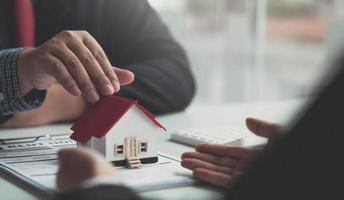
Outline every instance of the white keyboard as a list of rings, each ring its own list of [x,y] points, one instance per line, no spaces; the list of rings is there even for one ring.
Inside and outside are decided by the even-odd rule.
[[[171,132],[171,135],[170,140],[176,142],[186,144],[192,146],[196,146],[200,144],[208,143],[213,144],[224,144],[239,145],[246,136],[247,138],[245,131],[241,130],[237,128],[229,127],[221,127],[223,128],[203,129],[194,129],[176,130]]]

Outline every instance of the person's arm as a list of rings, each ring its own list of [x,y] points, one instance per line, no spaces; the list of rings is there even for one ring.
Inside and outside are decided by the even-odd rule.
[[[0,124],[4,123],[11,118],[14,113],[28,111],[38,107],[43,103],[45,96],[46,91],[32,90],[28,91],[24,94],[20,94],[20,87],[17,78],[17,69],[16,71],[18,57],[23,49],[19,48],[15,49],[8,49],[0,50]]]
[[[182,110],[189,104],[195,92],[195,86],[189,63],[183,50],[180,46],[173,38],[154,10],[149,5],[146,0],[128,0],[108,1],[100,0],[98,1],[83,1],[79,4],[85,6],[84,13],[78,17],[79,21],[79,28],[83,28],[90,32],[103,48],[112,65],[119,66],[125,69],[131,70],[135,75],[135,82],[129,86],[125,86],[116,94],[121,96],[137,100],[152,113],[159,114]],[[70,110],[66,111],[68,116],[74,116],[71,118],[64,118],[64,116],[56,116],[56,113],[44,111],[46,110],[53,110],[62,105],[72,104],[68,99],[78,100],[71,96],[63,98],[70,94],[64,94],[62,90],[51,94],[60,100],[50,102],[48,98],[45,103],[46,108],[39,111],[32,111],[29,116],[36,119],[45,117],[54,120],[45,121],[43,118],[44,123],[51,123],[59,121],[63,121],[74,120],[78,118],[80,113],[84,113],[84,106],[77,106]],[[52,27],[50,23],[60,23],[54,20],[54,16],[58,14],[55,8],[60,6],[61,1],[49,1],[47,2],[41,2],[41,15],[46,17],[39,19],[38,27]],[[53,30],[47,30],[49,36],[38,38],[40,44],[49,37],[59,31],[58,26]],[[25,114],[18,114],[16,120],[12,120],[11,126],[16,126],[20,125],[17,121],[25,121]],[[77,11],[79,6],[73,7],[74,3],[69,5]],[[83,104],[83,99],[79,98],[81,104]],[[34,123],[28,125],[39,125]]]
[[[26,48],[5,50],[1,51],[1,90],[6,95],[1,103],[0,108],[1,123],[3,127],[9,127],[30,126],[76,119],[85,109],[85,101],[95,103],[99,100],[101,95],[111,95],[119,90],[121,85],[128,84],[134,80],[134,75],[129,71],[114,67],[109,62],[103,50],[94,38],[88,33],[84,31],[62,31],[40,46],[35,48]],[[31,112],[24,112],[40,106],[44,100],[46,89],[51,97],[55,98],[47,98],[42,108]],[[51,88],[57,85],[62,86],[64,90]],[[8,119],[12,119],[3,125]],[[72,109],[66,110],[69,106]]]
[[[183,49],[174,39],[166,26],[159,17],[146,0],[121,0],[113,1],[101,0],[99,1],[86,1],[85,15],[92,15],[98,17],[85,24],[86,28],[90,31],[104,48],[111,62],[115,65],[120,66],[131,71],[135,74],[135,81],[130,85],[121,88],[118,95],[137,100],[153,114],[161,114],[183,110],[190,103],[195,92],[195,85],[189,62]]]
[[[90,105],[82,96],[74,96],[67,92],[61,85],[56,85],[49,88],[46,95],[45,100],[40,107],[29,111],[23,112],[18,112],[11,117],[7,122],[0,126],[6,128],[19,127],[23,127],[36,126],[59,122],[65,122],[72,121],[76,119],[80,116],[87,110]]]

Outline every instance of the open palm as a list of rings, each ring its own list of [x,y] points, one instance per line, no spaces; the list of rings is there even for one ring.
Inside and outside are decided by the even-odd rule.
[[[237,147],[233,146],[213,144],[203,144],[196,147],[195,152],[187,152],[182,155],[182,166],[193,171],[194,176],[209,183],[219,186],[226,187],[231,187],[239,177],[243,175],[252,162],[256,160],[261,153],[263,149],[253,148]],[[252,118],[246,120],[247,127],[250,131],[259,136],[265,137],[269,139],[269,143],[273,143],[277,139],[281,138],[285,132],[283,127],[279,125]]]

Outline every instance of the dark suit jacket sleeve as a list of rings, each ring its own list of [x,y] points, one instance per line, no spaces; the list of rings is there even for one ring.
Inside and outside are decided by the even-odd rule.
[[[86,189],[79,189],[66,192],[60,193],[56,195],[55,200],[138,200],[142,199],[140,198],[133,192],[125,187],[119,186],[103,185],[105,186],[100,186],[92,188]]]
[[[310,108],[300,119],[285,138],[270,149],[254,164],[248,172],[231,191],[228,198],[232,200],[237,199],[243,200],[256,199],[273,200],[277,199],[281,200],[310,199],[344,199],[343,187],[344,173],[344,147],[343,143],[344,139],[344,128],[343,124],[344,116],[344,94],[343,90],[344,80],[344,56],[342,56],[342,61],[337,65],[341,67],[341,71],[336,77],[332,83],[321,95]]]
[[[47,1],[41,0],[39,6],[37,6],[37,21],[39,44],[42,43],[61,31],[71,29],[79,29],[86,30],[93,35],[104,49],[113,65],[128,69],[134,72],[136,76],[135,82],[129,86],[122,88],[118,95],[129,98],[136,99],[151,112],[156,114],[160,114],[184,109],[190,102],[195,92],[195,86],[188,60],[184,51],[180,45],[174,40],[169,31],[157,14],[145,0],[66,0]]]
[[[187,58],[183,50],[172,37],[167,28],[162,22],[155,12],[148,4],[145,0],[125,0],[126,3],[131,2],[132,6],[128,7],[123,19],[126,23],[122,25],[128,29],[123,32],[124,36],[123,39],[128,37],[128,32],[132,34],[125,45],[127,46],[123,57],[129,58],[122,65],[136,74],[136,79],[133,85],[123,88],[119,94],[130,98],[137,99],[153,113],[164,113],[184,109],[189,103],[194,94],[195,88],[194,81],[192,76]],[[110,55],[114,60],[117,53],[110,53]],[[127,27],[128,21],[131,27]]]

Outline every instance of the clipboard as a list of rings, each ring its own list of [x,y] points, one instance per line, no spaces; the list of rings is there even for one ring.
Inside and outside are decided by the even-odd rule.
[[[47,198],[53,197],[58,191],[56,185],[56,175],[58,167],[57,152],[63,148],[76,148],[76,142],[70,139],[69,134],[53,135],[44,135],[36,137],[29,137],[17,139],[0,139],[0,171],[30,188],[35,192],[40,195]],[[145,165],[140,169],[127,169],[123,167],[115,167],[118,173],[118,177],[122,179],[124,184],[136,192],[141,192],[191,185],[197,183],[192,177],[191,172],[185,169],[180,166],[180,160],[174,158],[165,154],[159,153],[159,163]]]

